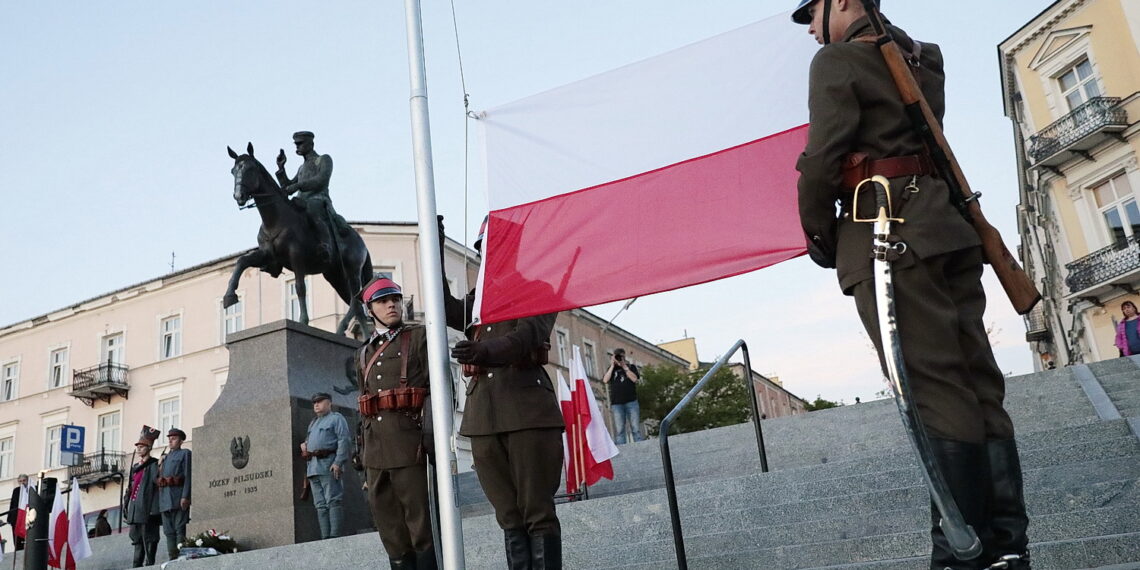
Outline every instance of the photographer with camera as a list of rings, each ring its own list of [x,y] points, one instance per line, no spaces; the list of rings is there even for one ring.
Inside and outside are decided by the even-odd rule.
[[[627,429],[633,441],[640,441],[644,439],[640,430],[640,409],[637,397],[636,383],[641,380],[636,366],[625,359],[625,350],[621,348],[616,348],[613,353],[610,366],[602,377],[603,382],[609,386],[611,409],[613,417],[616,444],[625,444]]]

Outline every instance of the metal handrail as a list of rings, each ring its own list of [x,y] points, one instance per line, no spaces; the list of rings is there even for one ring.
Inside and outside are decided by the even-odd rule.
[[[768,472],[768,466],[760,422],[760,417],[755,388],[753,384],[749,353],[746,343],[742,340],[738,340],[729,351],[717,361],[661,422],[659,428],[659,437],[665,481],[673,533],[675,550],[679,570],[687,570],[687,562],[677,500],[677,496],[668,441],[668,432],[672,422],[707,384],[718,370],[739,350],[743,350],[745,371],[744,378],[750,397],[753,420],[762,472]]]

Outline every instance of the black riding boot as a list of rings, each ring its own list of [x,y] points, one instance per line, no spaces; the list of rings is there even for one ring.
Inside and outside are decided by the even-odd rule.
[[[416,553],[410,553],[404,555],[397,559],[391,558],[389,560],[389,565],[392,570],[418,570]]]
[[[930,438],[931,447],[952,496],[966,523],[972,527],[981,540],[983,545],[987,544],[988,530],[986,523],[986,509],[989,491],[989,468],[985,445],[934,438]],[[984,569],[989,563],[981,557],[965,561],[957,559],[939,525],[941,516],[932,501],[931,507],[932,525],[931,529],[932,551],[930,569],[935,570],[961,570]]]
[[[991,540],[986,546],[986,550],[993,562],[993,569],[1030,570],[1027,532],[1028,522],[1023,489],[1023,480],[1018,451],[1015,440],[987,440],[986,448],[990,465],[991,481],[991,495],[989,509],[989,524],[992,532]]]
[[[145,543],[146,549],[146,565],[154,565],[156,560],[156,555],[158,547],[158,542],[157,540]]]
[[[525,529],[506,529],[504,532],[506,554],[506,558],[509,570],[531,570],[531,548],[529,536]]]
[[[436,553],[433,547],[426,550],[415,553],[415,566],[416,570],[437,570],[437,566]]]
[[[531,534],[530,538],[531,556],[531,570],[562,570],[562,563],[561,539],[559,534]]]

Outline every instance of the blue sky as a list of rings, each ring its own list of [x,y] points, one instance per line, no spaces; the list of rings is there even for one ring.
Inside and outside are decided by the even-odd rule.
[[[0,27],[0,97],[5,135],[0,146],[0,169],[4,174],[0,259],[6,275],[0,282],[0,324],[11,323],[169,271],[172,251],[176,270],[253,246],[258,224],[255,213],[234,207],[227,144],[241,150],[250,140],[267,163],[296,130],[314,130],[317,150],[335,158],[332,195],[338,210],[350,220],[413,220],[416,214],[408,106],[408,70],[402,2],[132,3],[23,3],[7,5]],[[513,1],[456,3],[465,80],[474,110],[495,106],[651,56],[790,9],[796,2],[641,0],[561,3]],[[882,389],[876,362],[849,299],[840,296],[834,275],[801,258],[760,272],[638,300],[615,323],[654,342],[696,336],[702,359],[711,360],[740,337],[749,342],[758,371],[777,374],[799,396],[850,400]],[[1011,125],[1002,112],[996,45],[1051,3],[1043,0],[931,2],[886,1],[884,12],[917,39],[941,44],[946,60],[948,106],[946,132],[990,219],[1015,247],[1016,178]],[[465,169],[463,97],[450,3],[424,2],[424,21],[438,208],[447,217],[449,234],[473,236],[486,209],[473,125]],[[992,278],[986,277],[997,354],[1004,370],[1020,373],[1032,370],[1023,327]],[[596,312],[608,320],[621,303],[599,307]]]

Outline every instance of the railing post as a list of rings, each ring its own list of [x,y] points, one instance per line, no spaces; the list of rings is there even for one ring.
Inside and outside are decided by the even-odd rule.
[[[750,356],[747,344],[741,341],[740,346],[743,352],[745,370],[744,374],[746,383],[750,396],[754,429],[757,442],[759,458],[761,463],[761,471],[765,473],[769,470],[760,422],[761,420],[756,391],[752,378],[752,368],[750,362]]]

